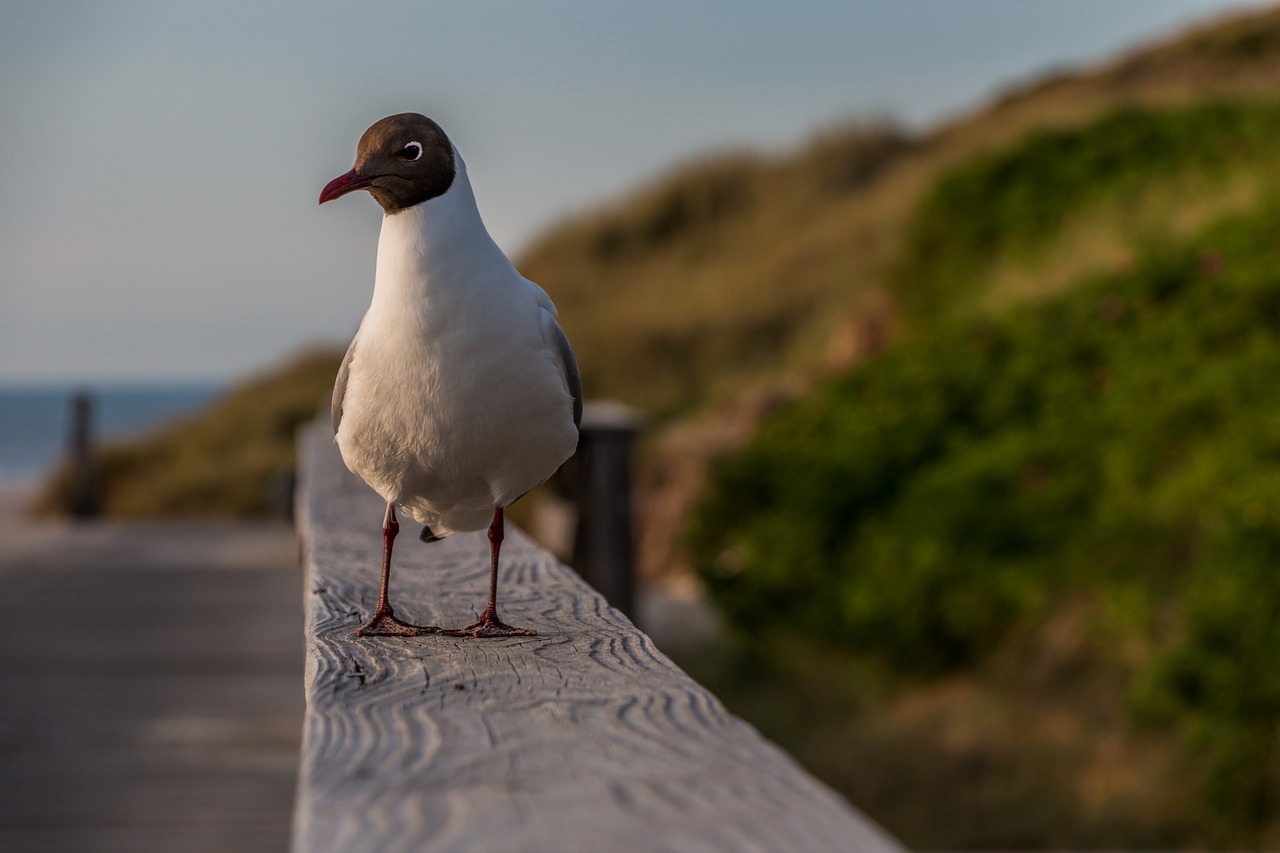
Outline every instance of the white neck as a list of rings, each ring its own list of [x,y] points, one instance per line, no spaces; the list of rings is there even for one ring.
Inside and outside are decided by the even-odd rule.
[[[512,269],[510,262],[488,233],[480,216],[463,161],[454,148],[456,173],[450,188],[442,195],[398,212],[384,215],[379,241],[373,302],[375,306],[384,300],[400,301],[406,297],[430,298],[435,291],[454,287],[477,278],[488,278],[490,273],[509,273]]]

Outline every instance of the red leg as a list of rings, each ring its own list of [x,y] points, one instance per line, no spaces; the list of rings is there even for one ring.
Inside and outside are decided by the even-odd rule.
[[[438,633],[440,629],[436,627],[412,625],[397,618],[389,602],[389,584],[393,544],[399,529],[394,509],[394,504],[389,502],[384,517],[383,533],[384,547],[381,581],[377,607],[370,621],[357,630],[357,636],[415,636]]]
[[[499,556],[504,536],[504,512],[502,507],[496,507],[488,533],[491,549],[491,571],[489,603],[480,620],[464,628],[440,631],[444,635],[482,638],[516,636],[536,636],[536,631],[512,627],[501,621],[497,614],[497,595]]]

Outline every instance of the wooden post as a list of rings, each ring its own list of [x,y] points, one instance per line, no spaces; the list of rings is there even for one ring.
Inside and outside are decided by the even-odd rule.
[[[98,515],[99,508],[93,460],[93,433],[92,426],[93,402],[89,392],[83,389],[75,392],[71,399],[71,422],[69,448],[71,471],[71,488],[69,504],[69,511],[75,518],[89,518]]]
[[[306,714],[293,843],[295,853],[365,850],[460,851],[472,850],[839,851],[843,853],[897,853],[895,841],[742,721],[655,648],[652,641],[572,572],[511,525],[501,559],[502,618],[537,631],[538,636],[483,640],[437,636],[358,638],[354,631],[371,612],[377,598],[383,502],[344,468],[327,423],[310,427],[301,437],[298,527],[306,558]],[[459,625],[473,620],[486,599],[489,551],[483,530],[424,545],[409,537],[396,549],[392,583],[398,615],[421,624]]]
[[[564,479],[571,480],[564,484],[578,514],[571,563],[583,578],[602,594],[609,603],[629,616],[633,614],[634,584],[634,558],[632,504],[632,447],[641,427],[641,417],[631,408],[612,402],[590,402],[584,408],[578,448]]]

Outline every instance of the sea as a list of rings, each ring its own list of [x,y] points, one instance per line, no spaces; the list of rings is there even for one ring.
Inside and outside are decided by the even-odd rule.
[[[219,384],[196,384],[124,386],[0,386],[0,489],[29,484],[44,476],[54,467],[70,446],[73,397],[78,392],[87,393],[92,403],[91,430],[95,441],[142,434],[174,418],[193,413],[211,402],[223,388]]]

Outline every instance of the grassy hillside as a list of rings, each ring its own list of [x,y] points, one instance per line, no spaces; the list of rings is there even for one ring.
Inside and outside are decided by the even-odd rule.
[[[739,153],[695,161],[640,192],[555,229],[520,259],[521,270],[550,288],[583,364],[589,393],[635,402],[657,415],[680,414],[723,401],[765,376],[812,370],[858,351],[841,340],[860,337],[869,310],[892,318],[894,301],[885,301],[887,270],[895,261],[910,218],[941,172],[1003,149],[1031,134],[1081,127],[1124,108],[1194,105],[1209,100],[1269,98],[1280,90],[1280,11],[1267,11],[1215,23],[1098,68],[1060,75],[1027,86],[918,138],[887,125],[837,127],[793,152],[772,158]],[[1219,149],[1226,162],[1207,170],[1199,159],[1182,171],[1183,185],[1151,185],[1132,204],[1147,205],[1146,223],[1170,218],[1170,208],[1210,185],[1220,197],[1207,203],[1212,209],[1177,214],[1194,219],[1178,226],[1192,231],[1249,189],[1260,149],[1255,143],[1239,160],[1230,148]],[[1084,272],[1123,261],[1127,244],[1107,232],[1127,211],[1113,205],[1109,219],[1080,222],[1071,242],[1057,243],[1071,267],[1042,282],[1045,288],[1061,288]],[[1026,277],[1014,263],[996,295],[1010,300],[1035,295],[1044,277]],[[1155,128],[1162,142],[1179,132],[1176,128]],[[981,221],[980,211],[969,210],[966,218]]]
[[[1182,107],[1125,108],[1084,126],[1063,130],[1037,130],[1013,146],[974,157],[943,174],[924,196],[905,230],[905,244],[892,276],[900,300],[918,311],[987,310],[1053,294],[1086,274],[1125,264],[1135,246],[1172,236],[1187,236],[1224,213],[1248,209],[1280,183],[1280,149],[1274,144],[1280,129],[1280,102],[1210,101]]]
[[[563,322],[578,352],[588,393],[625,399],[659,416],[690,411],[773,371],[795,351],[801,363],[821,354],[823,344],[808,337],[817,326],[828,335],[832,313],[853,309],[866,282],[859,280],[885,258],[885,232],[861,210],[841,211],[918,144],[888,125],[859,125],[828,131],[791,156],[774,160],[745,154],[721,156],[686,166],[625,202],[559,228],[530,251],[518,264],[525,274],[552,287]]]
[[[1084,796],[1055,804],[1061,815],[1038,826],[1007,824],[975,843],[1000,846],[1091,844],[1253,846],[1280,840],[1280,683],[1272,673],[1280,642],[1280,391],[1280,162],[1273,151],[1280,106],[1268,103],[1219,103],[1157,110],[1124,110],[1082,128],[1034,134],[1009,149],[974,159],[940,176],[913,217],[892,279],[912,311],[908,336],[883,357],[835,379],[768,420],[746,448],[720,461],[691,535],[700,570],[725,612],[749,638],[796,634],[887,673],[909,697],[956,677],[981,679],[1004,658],[1024,659],[1012,683],[985,682],[981,690],[996,708],[1025,707],[1037,673],[1078,721],[1110,709],[1107,734],[1124,754],[1163,743],[1160,762],[1178,763],[1180,799],[1159,774],[1138,769],[1149,796],[1170,806],[1127,823],[1115,809],[1090,808]],[[1081,223],[1103,228],[1128,255],[1125,263],[998,309],[991,302],[1013,264],[1029,279],[1046,257],[1060,257]],[[936,818],[925,836],[905,821],[898,827],[910,844],[962,846],[973,827]],[[1081,731],[1078,742],[1055,745],[1076,755],[1058,770],[1064,786],[1084,789],[1095,760]],[[1007,789],[976,804],[994,811],[1013,809],[1026,786],[1011,783],[1023,769],[1015,763],[994,775]],[[1247,166],[1253,177],[1247,194],[1221,193],[1220,179]],[[1204,194],[1184,196],[1196,214],[1168,216],[1187,186],[1206,186]],[[1090,697],[1056,693],[1081,673],[1089,675]],[[892,825],[902,817],[893,805],[858,801]],[[1036,662],[1037,652],[1065,644],[1067,653],[1048,654],[1058,675]],[[1039,736],[1022,741],[1031,756],[1048,748]]]
[[[267,374],[247,381],[195,415],[174,422],[137,440],[111,443],[97,453],[95,464],[101,487],[102,511],[109,516],[126,517],[204,515],[233,517],[263,515],[273,511],[273,491],[278,491],[278,478],[294,470],[295,433],[302,424],[315,418],[326,406],[342,353],[322,350],[302,354]],[[50,512],[66,505],[70,484],[67,470],[57,472],[41,500],[43,509]]]

